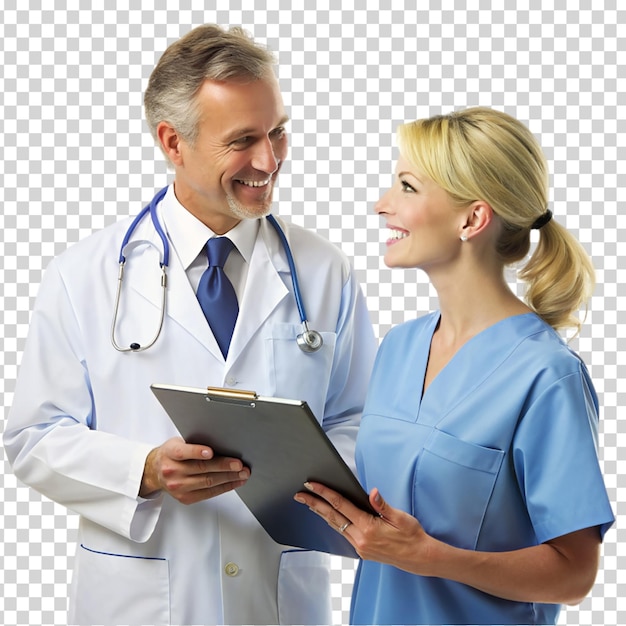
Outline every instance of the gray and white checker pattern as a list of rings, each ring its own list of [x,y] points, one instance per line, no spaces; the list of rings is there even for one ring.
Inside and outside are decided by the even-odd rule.
[[[626,373],[626,259],[617,245],[626,243],[626,217],[618,212],[618,189],[624,187],[626,150],[625,39],[617,39],[626,21],[626,11],[618,9],[618,0],[438,0],[383,2],[381,9],[371,0],[318,1],[307,3],[265,0],[197,1],[131,0],[118,9],[100,10],[78,0],[4,0],[0,28],[0,117],[3,159],[0,189],[0,314],[2,321],[1,394],[5,417],[10,404],[28,323],[43,270],[53,256],[84,236],[138,210],[170,176],[143,122],[142,95],[153,66],[167,45],[198,24],[242,25],[278,55],[280,84],[291,119],[291,153],[279,181],[278,212],[340,244],[355,262],[379,336],[397,324],[437,306],[424,277],[415,271],[388,270],[381,262],[381,228],[372,206],[392,178],[395,126],[404,121],[478,104],[503,109],[524,121],[539,138],[551,164],[554,216],[577,234],[596,262],[598,283],[584,330],[574,344],[588,363],[602,402],[601,460],[618,520],[605,539],[601,569],[592,593],[580,606],[563,610],[560,624],[626,624],[626,582],[619,572],[626,569],[626,426],[617,409],[626,403],[622,380]],[[17,483],[2,451],[0,496],[1,528],[0,621],[5,624],[63,624],[76,527],[76,517]],[[354,563],[336,558],[333,571],[334,623],[347,624]]]

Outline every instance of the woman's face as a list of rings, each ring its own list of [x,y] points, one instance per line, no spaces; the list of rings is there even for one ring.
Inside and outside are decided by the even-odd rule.
[[[451,262],[458,256],[462,243],[459,238],[462,233],[464,215],[455,206],[448,193],[418,171],[401,155],[398,160],[393,185],[376,204],[375,209],[378,214],[385,219],[388,231],[384,261],[388,267],[415,267],[428,271]]]

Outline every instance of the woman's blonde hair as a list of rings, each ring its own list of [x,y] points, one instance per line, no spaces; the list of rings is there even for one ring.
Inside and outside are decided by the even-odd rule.
[[[199,112],[195,104],[195,97],[205,80],[226,81],[251,81],[265,78],[272,73],[275,60],[270,51],[254,42],[241,27],[233,27],[227,31],[217,25],[207,24],[195,28],[167,48],[151,74],[144,98],[144,105],[147,122],[155,141],[160,145],[156,131],[158,124],[162,121],[169,123],[187,143],[193,145],[198,135]]]
[[[461,207],[477,200],[485,200],[502,222],[501,235],[497,243],[497,251],[505,266],[522,260],[530,251],[530,230],[541,216],[547,217],[549,178],[546,160],[538,142],[526,126],[508,114],[485,107],[476,107],[405,124],[398,128],[399,150],[409,162],[447,192]],[[590,299],[595,279],[591,260],[579,242],[553,218],[540,227],[538,244],[530,259],[518,274],[527,283],[526,302],[533,310],[555,329],[570,327],[581,328],[576,312]]]

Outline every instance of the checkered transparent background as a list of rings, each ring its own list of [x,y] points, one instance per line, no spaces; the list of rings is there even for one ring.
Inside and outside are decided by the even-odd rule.
[[[619,571],[626,569],[626,427],[618,409],[626,400],[623,383],[626,367],[626,260],[618,246],[626,244],[626,217],[618,209],[618,190],[625,185],[625,39],[617,37],[626,17],[617,0],[546,0],[382,2],[395,9],[376,8],[371,0],[297,2],[258,0],[155,2],[131,0],[129,9],[97,10],[78,0],[4,0],[0,28],[0,93],[3,165],[1,174],[0,315],[2,320],[1,395],[6,417],[41,273],[53,256],[84,236],[138,210],[171,177],[142,120],[142,95],[155,62],[167,45],[200,23],[241,24],[278,54],[280,83],[291,118],[291,156],[282,173],[277,199],[278,212],[342,245],[358,271],[379,337],[398,323],[437,307],[433,292],[417,271],[391,271],[382,265],[380,224],[372,205],[390,182],[396,155],[393,138],[396,126],[404,121],[478,104],[501,108],[527,123],[542,143],[551,166],[554,216],[577,234],[594,259],[599,281],[582,335],[573,343],[588,363],[602,402],[601,459],[618,522],[606,537],[597,585],[581,606],[562,611],[560,624],[626,624],[626,584]],[[0,493],[1,532],[0,621],[5,624],[63,624],[77,518],[15,481],[2,449]],[[333,571],[334,623],[347,623],[353,572],[352,561],[336,558]]]

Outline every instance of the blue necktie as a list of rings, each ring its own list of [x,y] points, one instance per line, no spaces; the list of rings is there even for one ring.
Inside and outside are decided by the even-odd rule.
[[[209,266],[202,276],[197,291],[197,297],[204,314],[213,332],[224,358],[226,358],[239,310],[236,294],[232,284],[224,272],[223,267],[234,245],[231,240],[225,237],[216,237],[208,240],[206,250]]]

